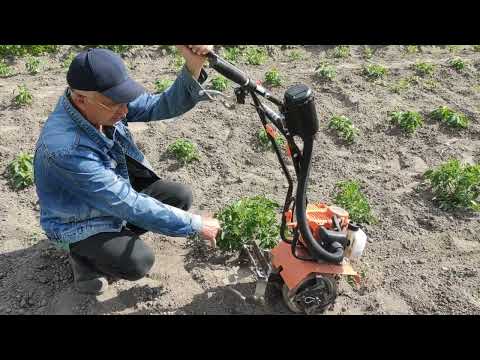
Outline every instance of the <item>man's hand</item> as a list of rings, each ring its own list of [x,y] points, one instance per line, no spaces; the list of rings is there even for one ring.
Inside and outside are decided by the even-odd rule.
[[[208,240],[213,249],[216,247],[216,238],[218,234],[221,229],[220,224],[218,220],[212,217],[208,216],[202,216],[202,223],[203,225],[201,230],[199,234],[202,239],[204,240]]]
[[[206,56],[209,52],[213,50],[213,45],[176,45],[177,48],[185,59],[187,68],[195,79],[199,79],[200,74],[202,68],[206,61]]]

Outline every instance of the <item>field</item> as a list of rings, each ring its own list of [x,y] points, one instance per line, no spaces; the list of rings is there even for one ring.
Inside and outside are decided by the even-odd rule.
[[[336,304],[325,314],[480,314],[480,213],[466,208],[445,209],[440,207],[422,174],[455,158],[464,164],[478,164],[480,160],[480,54],[478,46],[293,46],[262,46],[264,59],[241,47],[237,65],[253,78],[265,81],[265,74],[270,71],[268,85],[279,98],[293,84],[304,83],[314,90],[320,127],[316,140],[308,194],[311,201],[334,202],[337,182],[354,180],[359,183],[377,221],[364,226],[369,239],[363,258],[354,266],[362,275],[362,285],[357,289],[342,279]],[[149,233],[142,237],[156,252],[156,262],[150,274],[138,282],[116,281],[104,295],[96,297],[77,294],[73,288],[73,280],[66,254],[49,244],[39,225],[37,197],[33,185],[16,191],[9,182],[8,165],[22,152],[32,154],[41,128],[66,86],[65,78],[69,55],[82,50],[80,46],[60,46],[56,51],[31,58],[23,55],[5,56],[0,65],[0,249],[0,314],[289,314],[278,294],[272,291],[267,308],[244,304],[229,288],[230,284],[244,294],[254,291],[253,277],[238,261],[237,254],[212,250],[192,240]],[[257,135],[262,125],[251,105],[237,105],[232,111],[218,102],[201,102],[196,108],[177,119],[141,124],[129,124],[138,145],[161,177],[190,185],[193,190],[195,211],[217,212],[241,198],[261,194],[280,203],[284,201],[287,184],[274,153],[259,146]],[[132,76],[152,92],[164,80],[174,80],[181,64],[166,46],[157,45],[121,49]],[[167,147],[179,138],[190,140],[199,148],[199,159],[184,165],[168,154]],[[443,105],[469,118],[468,127],[449,127],[430,114]],[[424,121],[409,134],[391,120],[391,112],[417,111]],[[344,140],[328,126],[333,116],[347,116],[357,131],[353,141]],[[226,95],[233,96],[233,84],[218,82]],[[17,97],[23,84],[32,96]],[[207,68],[211,81],[218,74]],[[218,52],[224,55],[224,48],[218,47]]]

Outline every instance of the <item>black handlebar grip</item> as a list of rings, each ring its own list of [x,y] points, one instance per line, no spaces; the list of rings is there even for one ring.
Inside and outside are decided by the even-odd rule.
[[[209,53],[207,56],[209,60],[211,67],[224,76],[239,85],[244,86],[248,84],[250,80],[243,72],[231,64],[227,62],[213,53]]]

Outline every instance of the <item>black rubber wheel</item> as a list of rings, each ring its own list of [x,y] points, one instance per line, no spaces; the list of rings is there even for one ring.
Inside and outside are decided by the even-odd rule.
[[[333,276],[320,274],[312,274],[303,280],[296,289],[290,290],[284,283],[282,290],[283,299],[288,308],[293,312],[299,314],[307,314],[311,315],[323,313],[335,300],[337,295],[337,282]]]

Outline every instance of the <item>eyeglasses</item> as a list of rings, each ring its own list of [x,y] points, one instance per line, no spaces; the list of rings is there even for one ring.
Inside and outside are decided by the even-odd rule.
[[[124,104],[116,104],[112,106],[108,106],[102,103],[89,98],[86,99],[88,99],[95,104],[100,106],[105,109],[113,113],[117,112]]]
[[[126,105],[126,104],[119,103],[121,104],[116,104],[109,106],[95,100],[90,96],[84,95],[86,94],[81,94],[76,91],[72,91],[72,93],[75,93],[84,97],[89,101],[113,113],[116,113],[122,106]]]

